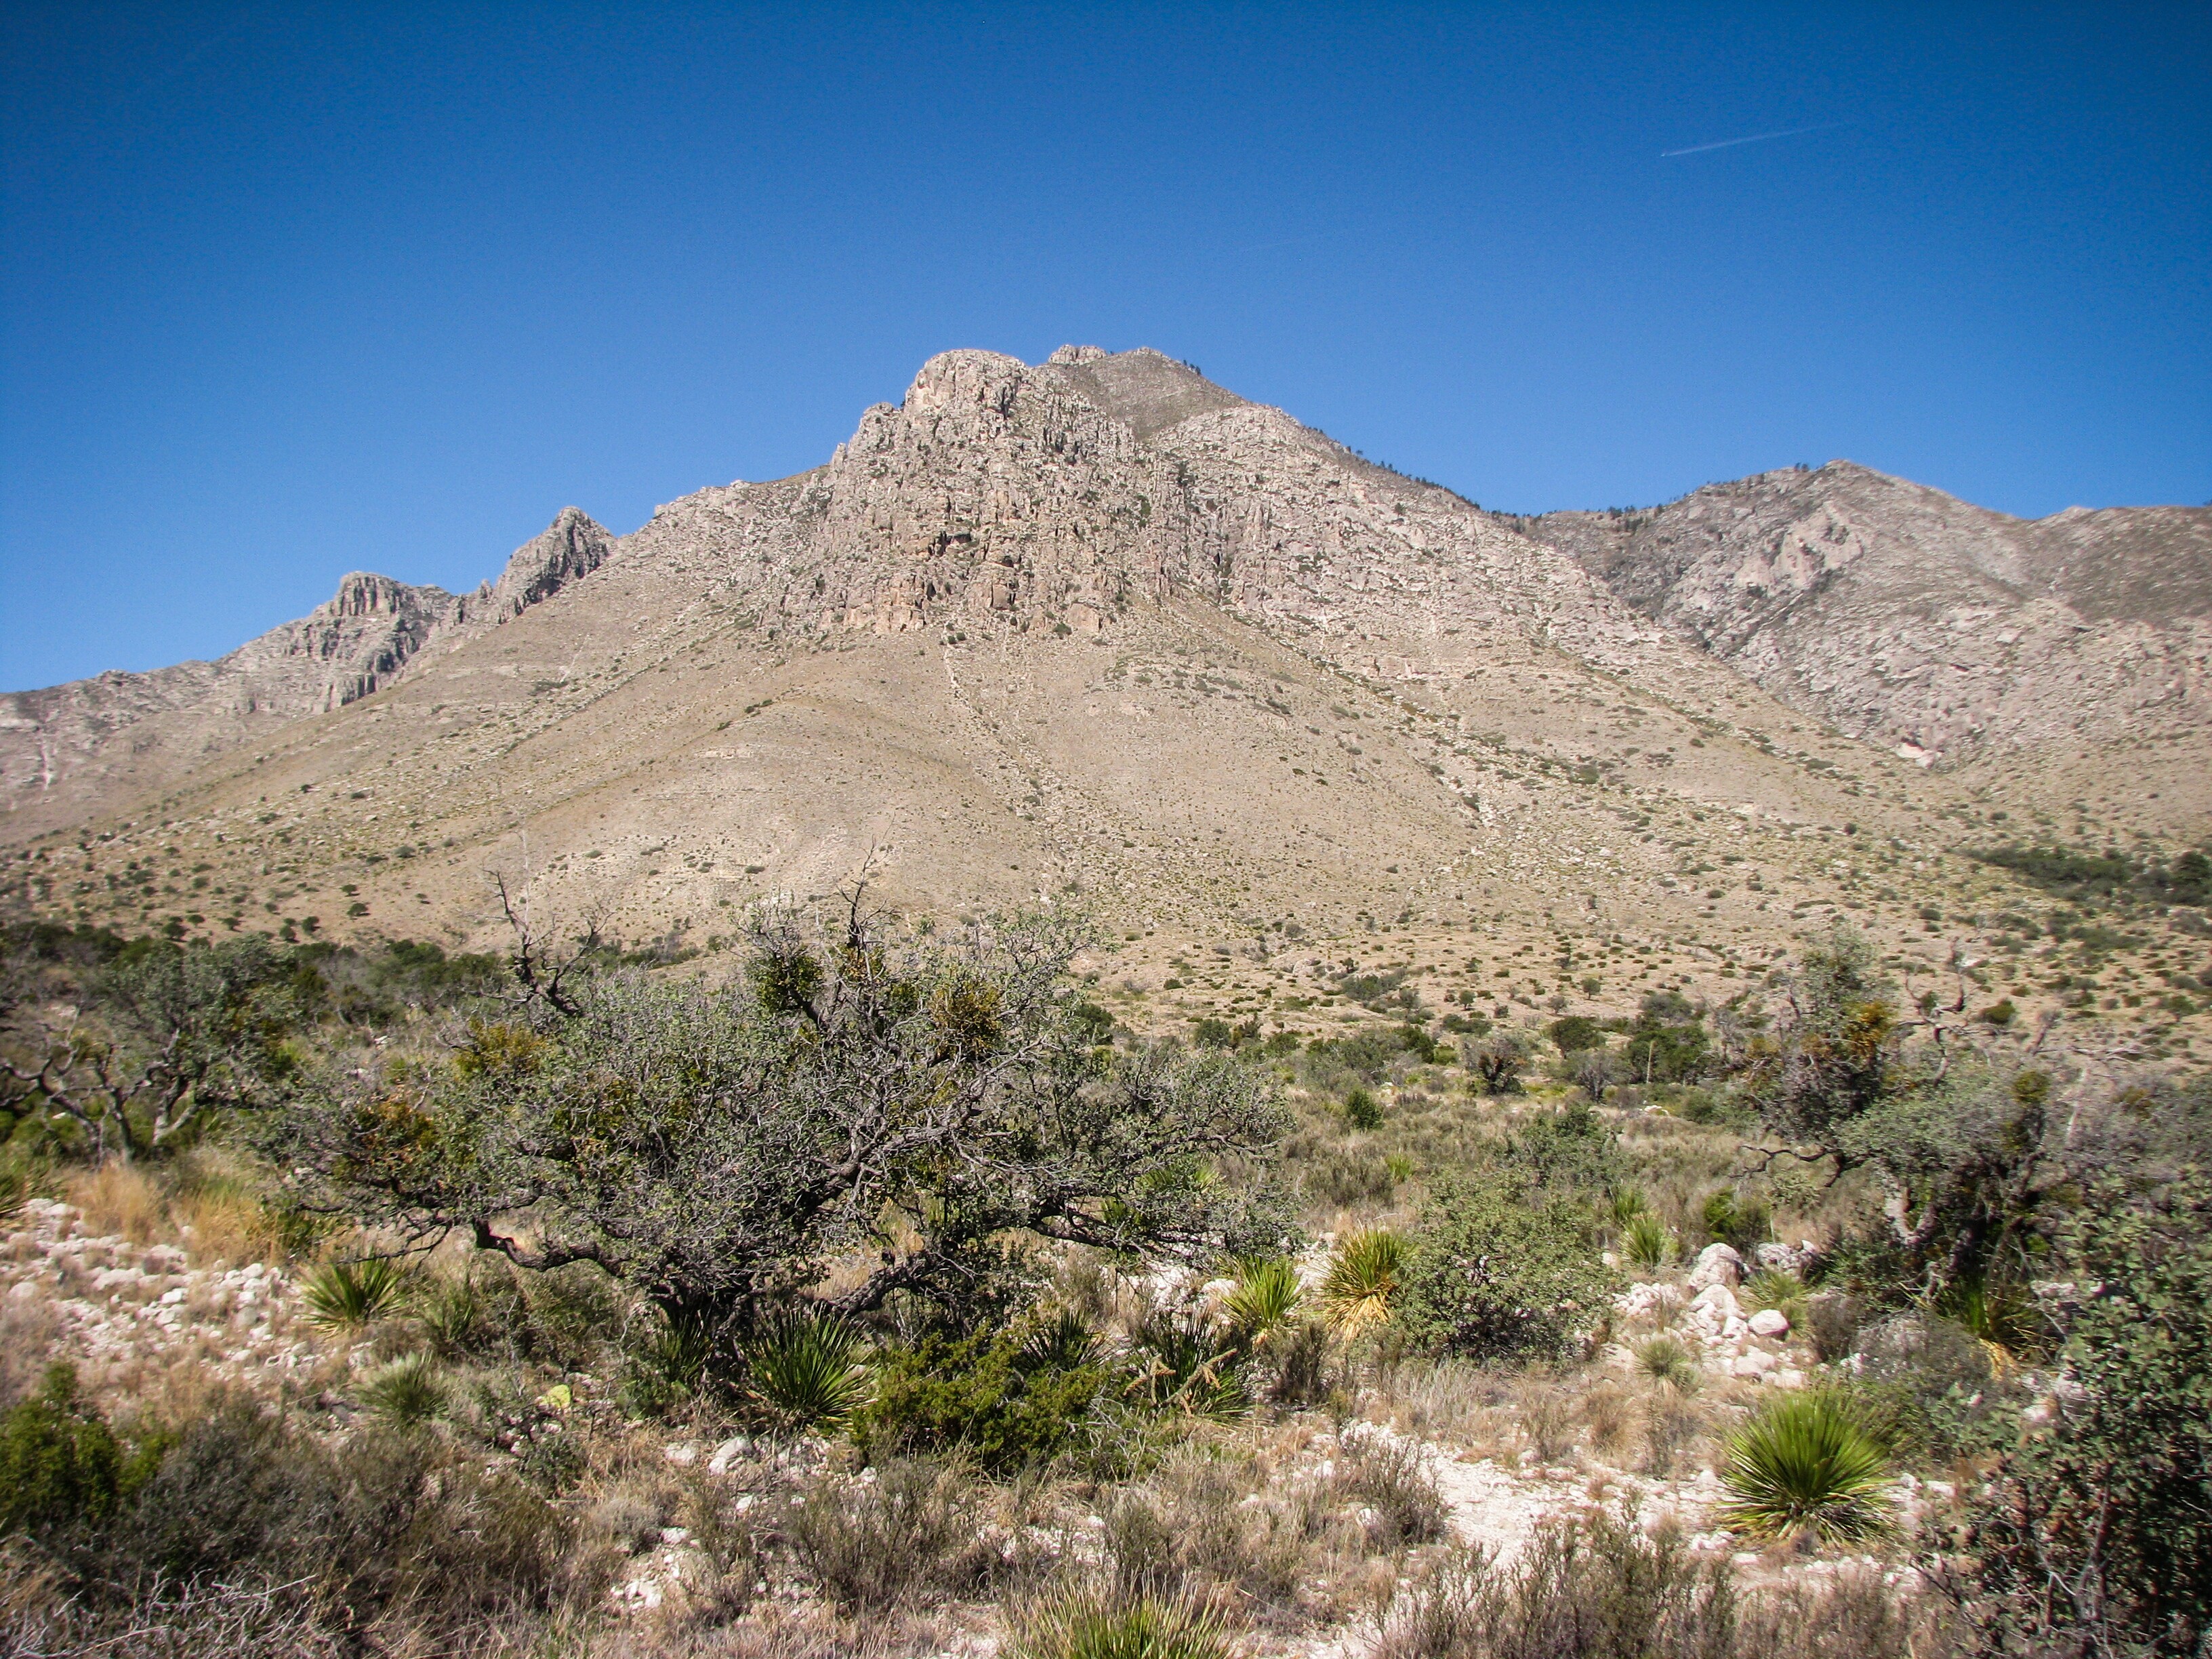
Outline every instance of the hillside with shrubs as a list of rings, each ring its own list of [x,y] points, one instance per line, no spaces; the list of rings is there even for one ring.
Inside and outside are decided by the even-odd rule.
[[[832,908],[756,908],[741,947],[705,962],[517,930],[502,954],[455,957],[434,945],[146,939],[48,923],[9,930],[0,987],[7,1247],[0,1263],[0,1648],[10,1655],[518,1655],[1250,1659],[1899,1659],[1950,1654],[2202,1656],[2212,1630],[2212,1093],[2203,1076],[2081,1049],[1898,984],[1848,927],[1806,937],[1752,994],[1723,1003],[1655,988],[1628,1018],[1454,1002],[1443,1016],[1381,978],[1338,988],[1376,1014],[1335,1036],[1273,1031],[1233,1012],[1133,1026],[1083,966],[1091,936],[1063,914],[1012,914],[953,927],[874,911],[858,892]]]

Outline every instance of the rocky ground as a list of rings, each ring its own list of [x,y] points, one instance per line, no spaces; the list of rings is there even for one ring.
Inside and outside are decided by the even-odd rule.
[[[1287,1505],[1333,1505],[1343,1544],[1310,1569],[1324,1573],[1297,1597],[1302,1613],[1262,1621],[1258,1649],[1317,1656],[1364,1652],[1394,1571],[1412,1571],[1402,1546],[1361,1544],[1388,1532],[1382,1516],[1343,1492],[1358,1468],[1410,1466],[1440,1502],[1447,1537],[1510,1561],[1545,1522],[1597,1510],[1684,1536],[1694,1554],[1729,1561],[1747,1589],[1818,1584],[1856,1572],[1903,1584],[1912,1572],[1895,1543],[1869,1552],[1748,1549],[1720,1523],[1714,1435],[1768,1391],[1802,1386],[1815,1366],[1811,1350],[1779,1312],[1746,1313],[1735,1292],[1744,1263],[1719,1244],[1686,1271],[1644,1276],[1617,1300],[1607,1340],[1585,1364],[1562,1374],[1517,1377],[1451,1366],[1394,1368],[1362,1385],[1346,1409],[1265,1413],[1245,1423],[1198,1431],[1202,1455],[1247,1470],[1239,1516]],[[33,1198],[15,1216],[0,1249],[0,1308],[15,1384],[54,1358],[73,1361],[88,1393],[114,1410],[234,1382],[342,1434],[361,1419],[362,1389],[403,1343],[397,1330],[334,1333],[308,1318],[293,1266],[186,1230],[172,1240],[97,1231],[79,1206]],[[606,1606],[617,1620],[665,1620],[732,1589],[688,1528],[640,1494],[685,1487],[724,1517],[770,1517],[819,1486],[860,1494],[877,1477],[840,1445],[817,1439],[774,1440],[708,1414],[667,1426],[624,1421],[605,1377],[536,1368],[526,1383],[535,1399],[498,1438],[495,1461],[517,1462],[562,1436],[594,1445],[593,1467],[617,1443],[623,1480],[580,1488],[577,1498],[621,1540]],[[994,1498],[980,1520],[975,1547],[1022,1571],[1097,1559],[1110,1493],[1074,1484]],[[1002,1627],[997,1601],[945,1606],[927,1620],[928,1646],[980,1654],[994,1651]],[[775,1575],[744,1594],[755,1620],[833,1620],[805,1583]],[[1688,1347],[1697,1375],[1661,1385],[1639,1374],[1638,1346],[1662,1333]],[[1891,1496],[1901,1523],[1941,1510],[1953,1495],[1948,1483],[1902,1474]],[[1166,1274],[1146,1293],[1201,1309],[1226,1287]],[[1783,1265],[1790,1246],[1769,1246],[1770,1265]],[[1670,1431],[1653,1426],[1668,1413],[1685,1417]]]

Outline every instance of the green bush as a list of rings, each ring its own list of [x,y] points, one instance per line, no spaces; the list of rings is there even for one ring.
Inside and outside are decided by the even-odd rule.
[[[2049,1425],[2012,1453],[1971,1510],[1967,1546],[1978,1558],[1984,1612],[1995,1627],[2053,1650],[2195,1656],[2212,1639],[2212,1177],[2189,1169],[2163,1190],[2140,1198],[2113,1185],[2094,1193],[2081,1219],[2075,1272],[2095,1289],[2071,1314],[2061,1361],[2077,1392],[2052,1402]]]
[[[1604,1030],[1597,1020],[1589,1016],[1570,1015],[1553,1020],[1547,1028],[1547,1035],[1563,1056],[1603,1046],[1606,1039]]]
[[[1621,1276],[1605,1267],[1589,1239],[1589,1215],[1579,1204],[1563,1195],[1532,1203],[1516,1183],[1488,1175],[1446,1182],[1427,1207],[1407,1271],[1402,1316],[1410,1338],[1425,1346],[1480,1360],[1534,1360],[1568,1357],[1601,1319]]]
[[[1790,1540],[1808,1531],[1827,1541],[1856,1541],[1888,1529],[1881,1498],[1887,1472],[1882,1451],[1847,1397],[1832,1389],[1786,1394],[1766,1402],[1728,1442],[1721,1479],[1729,1495],[1721,1511],[1725,1524],[1754,1537]]]
[[[76,1370],[64,1362],[49,1366],[41,1394],[20,1402],[0,1418],[0,1538],[24,1533],[42,1539],[64,1535],[109,1521],[147,1471],[139,1459],[128,1461],[106,1423],[78,1400]]]
[[[1064,1369],[1028,1352],[1018,1334],[980,1334],[957,1339],[933,1333],[913,1345],[890,1351],[879,1365],[876,1396],[854,1419],[854,1437],[871,1457],[896,1454],[958,1452],[992,1474],[1009,1473],[1048,1459],[1069,1447],[1082,1431],[1085,1418],[1107,1381],[1103,1366],[1091,1362]]]
[[[1346,1093],[1344,1103],[1344,1114],[1347,1125],[1357,1131],[1371,1131],[1380,1127],[1383,1117],[1373,1093],[1364,1086],[1355,1086]]]

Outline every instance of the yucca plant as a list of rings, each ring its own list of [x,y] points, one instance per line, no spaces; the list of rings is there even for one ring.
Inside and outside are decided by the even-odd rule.
[[[1239,1258],[1234,1264],[1235,1285],[1223,1304],[1223,1312],[1233,1342],[1247,1352],[1257,1352],[1269,1346],[1291,1328],[1304,1297],[1294,1264],[1288,1257]]]
[[[1129,1592],[1105,1585],[1090,1584],[1061,1590],[1016,1615],[1012,1659],[1229,1659],[1234,1650],[1230,1632],[1218,1615],[1188,1597],[1167,1598]]]
[[[398,1263],[388,1258],[373,1257],[355,1261],[331,1261],[312,1271],[302,1285],[302,1295],[313,1323],[332,1329],[359,1330],[398,1310],[408,1291],[409,1275]]]
[[[1395,1310],[1405,1261],[1405,1246],[1401,1236],[1384,1228],[1355,1231],[1340,1240],[1332,1255],[1322,1285],[1319,1299],[1328,1323],[1340,1336],[1350,1340],[1389,1322]]]
[[[1662,1334],[1648,1339],[1634,1351],[1638,1370],[1649,1377],[1679,1392],[1686,1393],[1694,1389],[1698,1379],[1698,1367],[1695,1358],[1685,1343]]]
[[[1674,1253],[1674,1239],[1657,1216],[1647,1211],[1632,1214],[1622,1225],[1622,1248],[1626,1257],[1632,1265],[1647,1271],[1656,1271],[1664,1267]]]
[[[863,1359],[864,1339],[860,1328],[843,1316],[793,1309],[769,1319],[744,1350],[749,1395],[782,1426],[796,1430],[838,1428],[846,1423],[868,1396],[872,1375]]]
[[[361,1389],[362,1403],[373,1414],[398,1424],[410,1425],[424,1422],[438,1415],[446,1407],[446,1391],[430,1355],[418,1352],[401,1358],[375,1372]]]
[[[1786,1394],[1766,1402],[1729,1441],[1721,1477],[1729,1495],[1720,1513],[1725,1524],[1752,1537],[1790,1540],[1808,1532],[1828,1542],[1858,1541],[1885,1532],[1889,1522],[1882,1504],[1887,1460],[1848,1400],[1833,1389]]]

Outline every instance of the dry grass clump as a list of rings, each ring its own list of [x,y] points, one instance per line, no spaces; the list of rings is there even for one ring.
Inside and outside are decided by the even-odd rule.
[[[1125,1488],[1105,1505],[1104,1554],[1117,1583],[1158,1595],[1231,1594],[1260,1617],[1280,1627],[1333,1612],[1334,1588],[1355,1575],[1366,1550],[1360,1532],[1328,1494],[1309,1482],[1275,1483],[1258,1459],[1198,1443],[1178,1448],[1144,1484]]]
[[[1407,1544],[1432,1542],[1445,1534],[1448,1509],[1419,1442],[1364,1425],[1349,1425],[1340,1437],[1331,1482],[1340,1498],[1369,1513],[1365,1529],[1370,1546],[1392,1550]]]
[[[979,1501],[975,1481],[961,1466],[916,1458],[887,1461],[860,1480],[823,1480],[809,1491],[791,1517],[790,1542],[801,1567],[829,1601],[848,1613],[879,1612],[980,1588],[988,1577],[990,1561],[978,1546]]]
[[[1373,1659],[1896,1659],[1941,1650],[1941,1632],[1930,1611],[1889,1596],[1876,1581],[1852,1581],[1826,1590],[1743,1601],[1725,1562],[1696,1563],[1671,1529],[1651,1534],[1601,1513],[1545,1527],[1510,1568],[1480,1549],[1450,1551],[1385,1612]]]
[[[64,1188],[66,1200],[78,1209],[84,1231],[122,1237],[142,1247],[167,1237],[173,1230],[166,1192],[155,1178],[136,1165],[111,1161],[73,1176]]]

